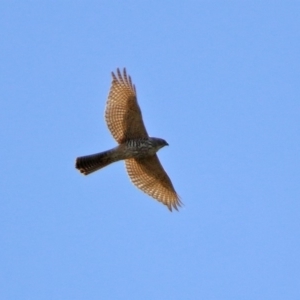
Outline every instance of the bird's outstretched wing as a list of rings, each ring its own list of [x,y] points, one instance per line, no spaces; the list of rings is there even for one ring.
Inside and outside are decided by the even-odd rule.
[[[122,75],[119,69],[117,69],[117,75],[112,73],[113,80],[108,97],[105,113],[105,117],[108,128],[115,139],[119,144],[128,139],[143,138],[149,137],[144,125],[140,108],[137,102],[137,98],[135,86],[132,83],[130,76],[127,75],[125,67]]]
[[[148,157],[144,159],[138,159],[134,158],[125,160],[126,168],[129,176],[134,185],[155,199],[164,204],[172,211],[172,207],[178,210],[178,207],[182,204],[179,197],[176,192],[169,177],[163,168],[156,154],[155,156]]]

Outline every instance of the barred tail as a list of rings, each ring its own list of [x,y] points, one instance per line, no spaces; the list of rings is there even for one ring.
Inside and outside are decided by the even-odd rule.
[[[87,175],[104,167],[118,160],[113,154],[111,150],[91,155],[79,157],[76,159],[76,163],[75,166],[79,171],[85,175]]]

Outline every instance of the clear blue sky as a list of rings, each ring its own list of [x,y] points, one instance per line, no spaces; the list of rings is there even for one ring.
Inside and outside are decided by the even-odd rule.
[[[21,299],[136,299],[277,300],[300,299],[300,1],[105,1],[1,1],[0,6],[0,134],[1,138],[0,225],[0,299],[8,300]],[[74,168],[75,157],[113,148],[116,144],[105,125],[104,108],[111,81],[111,72],[118,67],[126,67],[137,88],[138,98],[149,135],[166,139],[170,145],[159,152],[160,159],[185,205],[180,211],[172,213],[132,185],[121,162],[86,177]]]

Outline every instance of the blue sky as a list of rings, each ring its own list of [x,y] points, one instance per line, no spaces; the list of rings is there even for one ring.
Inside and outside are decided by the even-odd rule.
[[[300,92],[300,1],[156,1],[148,2],[140,1],[1,1],[0,6],[0,127],[2,168],[0,179],[0,299],[245,299],[300,299]],[[105,124],[104,109],[111,81],[111,74],[117,67],[126,68],[137,88],[138,98],[149,135],[166,139],[170,145],[158,154],[185,206],[179,211],[171,213],[165,207],[134,187],[126,174],[124,164],[120,162],[87,177],[82,176],[74,167],[75,157],[109,149],[116,145]]]

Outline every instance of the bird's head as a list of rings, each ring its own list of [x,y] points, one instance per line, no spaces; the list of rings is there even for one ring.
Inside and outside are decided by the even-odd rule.
[[[164,147],[164,146],[168,146],[169,145],[164,139],[158,138],[149,138],[152,140],[153,144],[157,149],[158,150]]]

